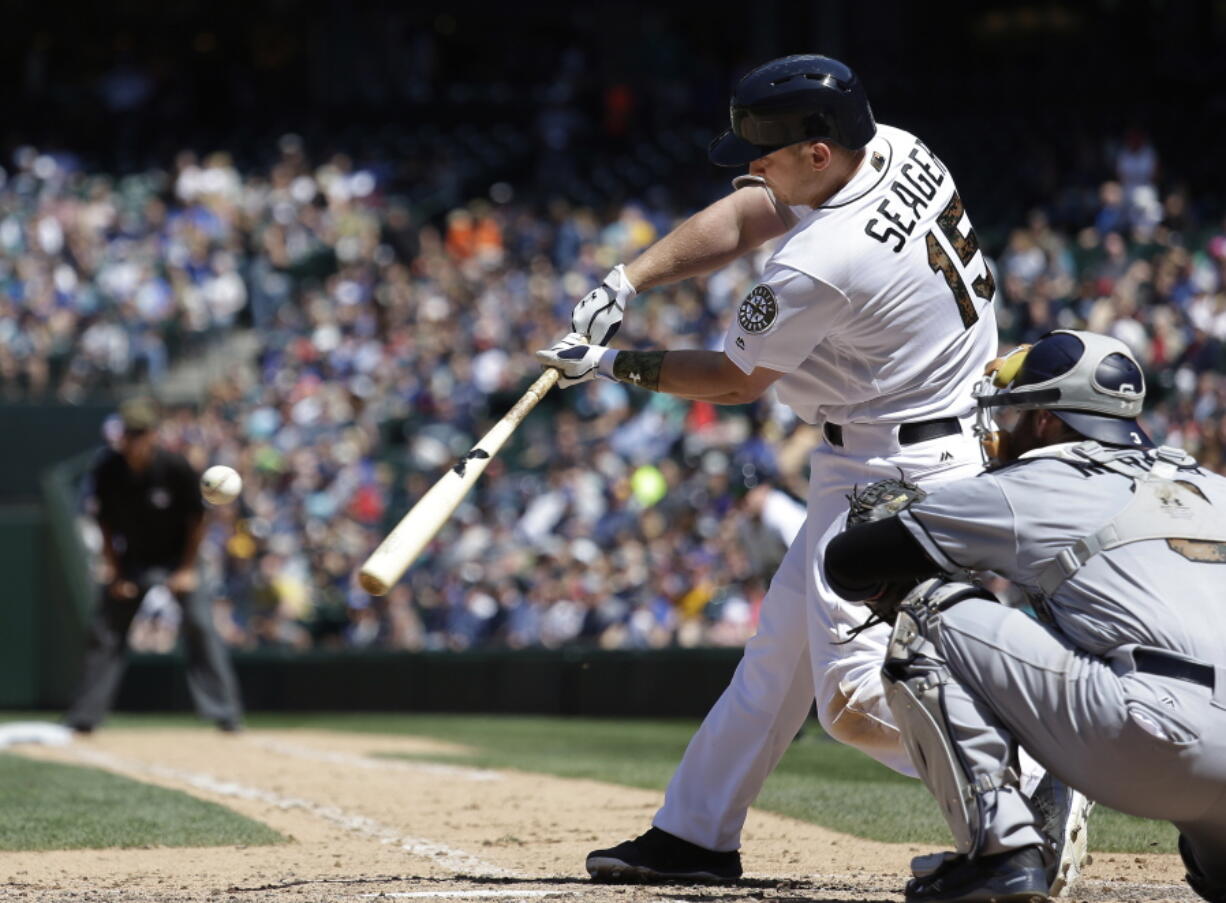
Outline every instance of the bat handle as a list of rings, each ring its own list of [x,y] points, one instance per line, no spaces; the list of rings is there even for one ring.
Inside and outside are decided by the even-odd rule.
[[[532,384],[504,418],[517,426],[525,417],[556,384],[560,376],[560,371],[550,367],[544,371]],[[492,453],[497,449],[487,449]]]

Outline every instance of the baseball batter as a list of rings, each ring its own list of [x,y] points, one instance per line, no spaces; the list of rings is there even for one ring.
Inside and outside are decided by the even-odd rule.
[[[902,473],[925,486],[971,474],[981,465],[972,429],[971,386],[995,351],[994,284],[950,171],[922,141],[903,130],[876,124],[862,85],[848,66],[823,56],[801,55],[771,61],[744,76],[731,101],[731,129],[711,143],[710,160],[722,166],[750,166],[733,193],[692,217],[579,302],[572,315],[573,333],[537,357],[562,372],[558,385],[573,386],[599,376],[682,397],[729,405],[754,401],[769,387],[805,421],[824,424],[825,440],[812,455],[806,526],[791,545],[762,604],[760,624],[730,684],[695,735],[646,835],[588,856],[587,869],[599,879],[738,878],[740,834],[748,807],[802,725],[816,696],[820,721],[828,733],[903,773],[915,774],[886,704],[879,672],[889,633],[884,625],[852,635],[863,614],[832,591],[821,569],[823,549],[840,527],[851,487]],[[765,241],[782,236],[759,281],[735,310],[722,351],[619,351],[604,346],[619,327],[625,303],[638,291],[718,268]]]
[[[995,571],[1026,589],[1043,623],[997,603],[974,586],[931,579],[902,600],[883,671],[889,702],[926,784],[938,799],[956,840],[957,854],[926,862],[906,889],[908,901],[1025,900],[1044,894],[1046,849],[1033,811],[1018,791],[1015,754],[1018,741],[1053,772],[1090,797],[1127,813],[1174,822],[1191,887],[1206,900],[1226,901],[1226,614],[1221,593],[1226,564],[1226,478],[1206,472],[1177,448],[1155,448],[1136,421],[1145,391],[1142,372],[1123,343],[1091,333],[1056,331],[1013,360],[1016,376],[996,379],[1000,392],[981,391],[980,408],[1015,407],[1025,412],[998,453],[1000,465],[976,477],[942,485],[895,516],[849,529],[830,544],[825,566],[833,584],[850,596],[881,595],[886,582],[970,569]]]

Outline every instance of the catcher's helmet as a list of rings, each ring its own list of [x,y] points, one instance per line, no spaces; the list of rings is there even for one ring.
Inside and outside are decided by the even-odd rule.
[[[1115,338],[1082,331],[1058,330],[1046,334],[1027,350],[1015,377],[1004,388],[1004,392],[978,397],[979,407],[1008,407],[1049,410],[1076,431],[1087,438],[1114,445],[1152,447],[1153,443],[1135,419],[1141,411],[1145,393],[1145,384],[1142,370],[1127,346]]]
[[[876,124],[865,92],[859,80],[849,67],[829,57],[809,54],[783,57],[757,67],[741,79],[732,96],[730,108],[731,127],[712,142],[709,149],[709,159],[719,166],[741,166],[783,147],[806,140],[829,140],[853,150],[863,148],[876,134]]]

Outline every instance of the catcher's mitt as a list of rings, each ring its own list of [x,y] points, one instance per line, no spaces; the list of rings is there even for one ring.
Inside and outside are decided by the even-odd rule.
[[[888,478],[869,484],[861,491],[857,486],[847,497],[849,504],[847,527],[874,522],[897,514],[915,502],[923,500],[928,495],[922,488],[903,479],[900,474],[900,478]]]
[[[914,503],[922,500],[928,495],[922,488],[904,479],[900,473],[899,478],[890,478],[871,483],[861,490],[856,486],[848,496],[849,510],[847,518],[847,528],[874,522],[896,515]],[[891,624],[895,622],[899,604],[916,584],[916,580],[883,581],[878,592],[864,603],[875,616],[858,628],[856,632],[881,621]]]

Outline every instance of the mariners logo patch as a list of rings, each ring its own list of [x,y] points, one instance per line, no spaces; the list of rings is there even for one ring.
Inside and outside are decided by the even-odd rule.
[[[773,292],[768,285],[757,285],[741,303],[737,315],[738,323],[745,332],[752,334],[762,333],[775,322],[778,312],[778,305]]]

